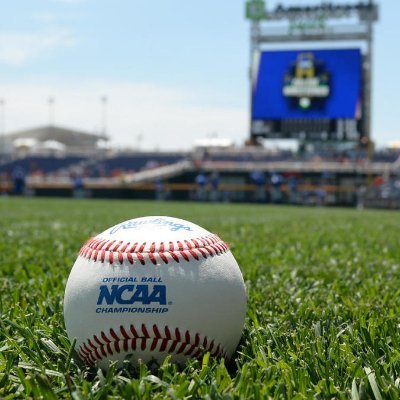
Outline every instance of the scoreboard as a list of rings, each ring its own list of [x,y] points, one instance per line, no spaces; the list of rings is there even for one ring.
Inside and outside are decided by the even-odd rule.
[[[253,67],[252,86],[251,135],[273,139],[293,138],[308,141],[358,141],[362,135],[363,126],[362,55],[359,49],[334,49],[330,50],[264,51],[255,56]]]

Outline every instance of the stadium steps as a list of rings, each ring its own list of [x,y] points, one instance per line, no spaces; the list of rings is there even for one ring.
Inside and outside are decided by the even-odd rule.
[[[158,167],[151,169],[138,172],[130,176],[125,179],[126,183],[138,183],[153,182],[158,180],[162,180],[174,177],[182,174],[182,173],[190,171],[194,169],[193,161],[188,160],[182,160],[175,163]]]

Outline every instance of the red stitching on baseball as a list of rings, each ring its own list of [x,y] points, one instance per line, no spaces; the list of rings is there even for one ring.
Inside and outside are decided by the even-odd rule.
[[[119,250],[122,254],[123,253],[127,250],[126,249],[130,244],[130,242],[126,242],[128,243],[125,243],[121,249]]]
[[[157,261],[153,253],[151,251],[149,254],[149,258],[151,262],[155,265],[157,265]]]
[[[119,332],[111,327],[107,335],[103,330],[99,335],[93,335],[92,339],[88,339],[79,346],[79,355],[84,362],[92,365],[106,357],[121,352],[121,347],[126,353],[130,349],[134,351],[139,348],[143,351],[147,350],[163,352],[181,354],[188,356],[198,357],[203,352],[210,352],[212,356],[218,356],[227,357],[226,352],[219,343],[215,347],[215,340],[209,341],[205,335],[201,342],[200,333],[191,334],[187,329],[182,335],[178,327],[174,329],[175,339],[171,335],[170,328],[166,325],[163,330],[155,324],[151,328],[142,323],[140,329],[136,329],[134,325],[130,325],[129,332],[122,324],[119,328]],[[140,335],[137,334],[141,331]]]
[[[107,262],[111,264],[118,263],[122,265],[125,259],[132,265],[137,262],[144,266],[148,261],[156,266],[159,262],[166,264],[172,259],[178,263],[182,260],[189,262],[192,259],[198,261],[201,257],[205,258],[212,257],[222,254],[230,250],[227,245],[217,236],[211,233],[209,236],[173,242],[171,240],[166,246],[163,241],[159,243],[153,242],[146,247],[146,242],[140,243],[136,242],[132,244],[129,242],[91,238],[87,242],[81,249],[79,253],[81,257],[95,261],[99,260],[103,263]]]
[[[153,331],[156,338],[160,339],[161,337],[161,335],[157,326],[158,325],[153,325]]]
[[[170,330],[169,329],[167,325],[165,328],[165,335],[168,340],[172,339],[171,338]]]
[[[201,254],[203,257],[203,258],[207,258],[207,255],[202,248],[197,248],[197,249]]]
[[[165,264],[168,264],[168,259],[164,253],[160,251],[159,253],[158,253],[161,259],[163,260]]]
[[[135,329],[134,325],[130,325],[130,330],[133,335],[134,338],[137,338],[138,336],[138,335]]]
[[[179,263],[179,258],[177,254],[175,252],[171,251],[169,253],[176,262]]]
[[[142,331],[143,335],[145,338],[149,338],[150,337],[145,324],[142,324]]]
[[[107,252],[110,248],[115,242],[115,240],[114,240],[110,242],[109,242],[103,250],[107,250]]]
[[[184,251],[179,251],[179,254],[181,254],[183,258],[187,261],[190,261],[188,256],[186,252]]]
[[[138,259],[142,265],[145,265],[145,261],[143,256],[141,252],[137,252],[139,253],[136,253]]]

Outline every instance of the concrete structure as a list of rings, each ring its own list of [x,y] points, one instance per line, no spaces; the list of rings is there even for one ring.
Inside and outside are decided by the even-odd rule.
[[[18,131],[4,136],[5,152],[9,153],[22,152],[27,154],[34,153],[47,153],[76,154],[91,154],[96,153],[100,150],[104,149],[104,142],[108,142],[108,137],[104,135],[93,134],[56,126],[46,126],[36,128]]]

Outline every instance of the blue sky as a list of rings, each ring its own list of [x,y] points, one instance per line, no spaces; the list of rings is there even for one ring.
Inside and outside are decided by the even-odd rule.
[[[132,0],[17,0],[3,3],[0,18],[0,98],[5,100],[5,123],[7,132],[47,124],[49,120],[47,100],[52,95],[55,99],[55,123],[96,133],[102,129],[100,97],[107,96],[107,132],[115,145],[122,147],[154,149],[188,149],[196,139],[214,135],[231,138],[240,145],[246,139],[248,127],[248,102],[249,23],[244,18],[244,1],[189,1],[177,0],[148,2]],[[375,31],[373,135],[379,145],[400,139],[396,99],[400,89],[398,36],[400,32],[397,17],[400,13],[400,1],[380,1],[381,15]],[[292,0],[283,2],[288,5],[316,3]],[[268,7],[274,6],[278,1],[268,1]]]

